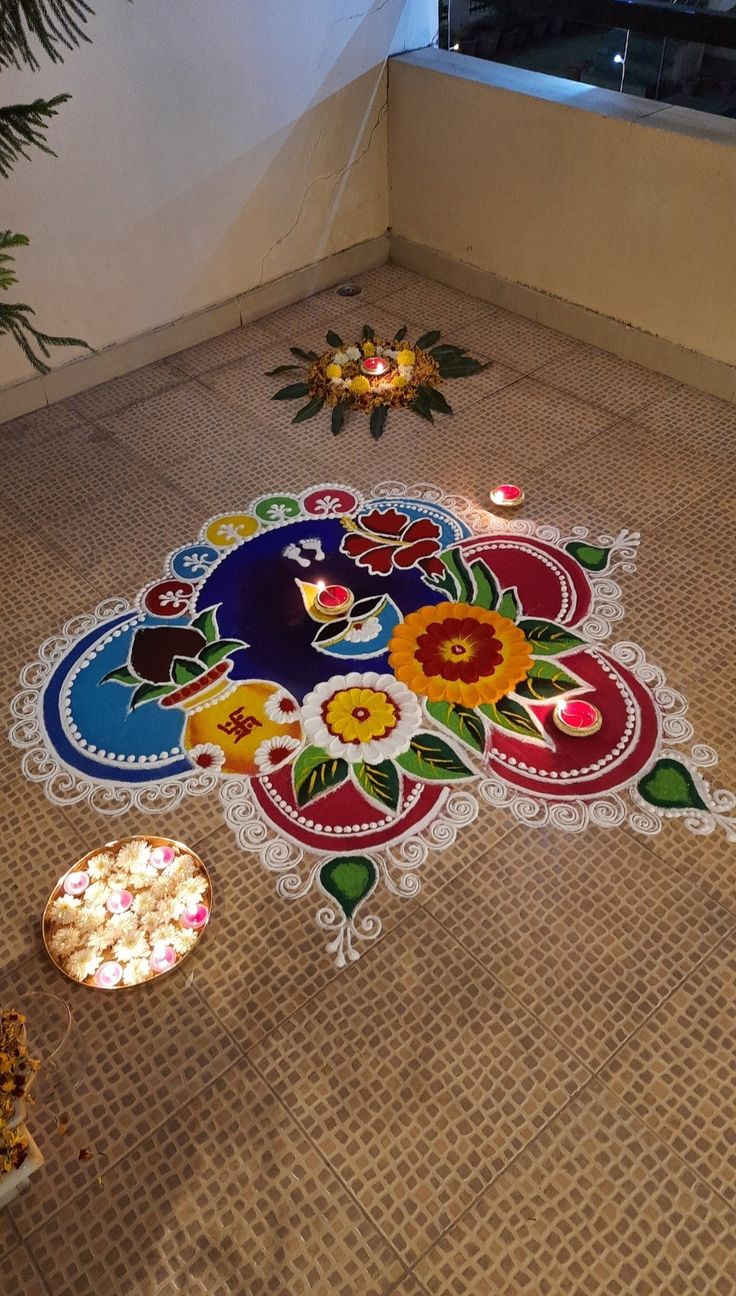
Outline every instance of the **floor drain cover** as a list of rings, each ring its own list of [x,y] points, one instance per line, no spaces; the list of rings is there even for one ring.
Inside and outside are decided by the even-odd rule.
[[[343,297],[356,297],[362,293],[362,287],[354,284],[345,284],[336,289],[337,294]]]

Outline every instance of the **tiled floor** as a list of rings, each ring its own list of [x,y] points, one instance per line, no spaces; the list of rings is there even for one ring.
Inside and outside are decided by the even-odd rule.
[[[154,821],[198,849],[212,871],[217,905],[210,932],[186,974],[113,999],[62,983],[41,952],[37,920],[50,884],[84,847],[139,825],[106,819],[87,806],[54,807],[29,780],[2,732],[3,820],[0,1001],[36,988],[55,988],[70,1001],[83,1076],[69,1105],[70,1132],[57,1131],[58,1099],[39,1102],[32,1124],[48,1163],[15,1207],[0,1214],[0,1262],[12,1296],[674,1296],[736,1294],[736,849],[719,836],[695,838],[676,822],[651,839],[618,828],[575,835],[517,825],[504,811],[485,811],[449,851],[427,861],[420,897],[383,905],[384,933],[352,968],[336,971],[308,906],[282,901],[255,857],[238,851],[216,805],[202,797]],[[363,276],[363,296],[347,302],[331,292],[2,428],[2,705],[16,692],[19,669],[66,619],[111,595],[131,595],[158,573],[163,555],[195,535],[203,519],[270,491],[341,479],[367,489],[381,480],[428,481],[482,501],[491,483],[509,477],[525,484],[528,517],[562,527],[642,531],[639,571],[627,578],[619,638],[637,640],[689,698],[697,739],[720,749],[720,782],[736,785],[733,703],[734,408],[396,267]],[[323,419],[292,429],[263,371],[287,360],[289,344],[318,344],[329,326],[345,334],[368,318],[377,327],[439,327],[495,364],[458,391],[452,424],[394,417],[378,445],[359,424],[334,440]]]

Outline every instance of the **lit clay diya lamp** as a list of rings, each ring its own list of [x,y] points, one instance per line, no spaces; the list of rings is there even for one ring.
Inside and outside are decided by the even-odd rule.
[[[510,483],[505,483],[494,487],[490,494],[490,501],[494,508],[511,509],[518,507],[524,502],[525,496],[523,489],[517,485]]]
[[[587,737],[596,733],[601,727],[603,718],[599,709],[591,703],[581,698],[575,698],[559,702],[553,710],[553,720],[558,729],[569,736],[578,737]]]
[[[391,366],[389,360],[381,356],[373,356],[364,358],[361,364],[361,370],[364,375],[370,378],[384,377],[389,371]]]
[[[311,610],[313,615],[322,620],[330,620],[343,617],[349,612],[354,602],[354,594],[348,587],[337,584],[324,585],[320,584]]]

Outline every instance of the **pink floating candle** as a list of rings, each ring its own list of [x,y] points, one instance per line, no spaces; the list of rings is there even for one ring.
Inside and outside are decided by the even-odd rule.
[[[364,374],[369,377],[379,377],[385,375],[388,371],[390,367],[389,361],[385,358],[381,356],[371,356],[364,359],[361,364],[361,369]]]
[[[175,860],[175,851],[173,847],[166,845],[161,845],[153,848],[150,854],[150,862],[156,868],[161,870],[169,866]]]
[[[176,960],[176,953],[172,946],[163,941],[156,941],[153,946],[150,958],[150,966],[152,971],[158,973],[165,972],[175,964]]]
[[[107,961],[98,968],[94,976],[94,984],[100,988],[111,989],[116,987],[120,982],[123,976],[123,969],[121,963],[114,961]]]
[[[73,897],[78,897],[82,895],[88,887],[90,879],[88,873],[81,871],[71,873],[64,879],[63,889],[64,893]]]
[[[114,914],[118,914],[123,913],[129,909],[133,902],[133,894],[126,890],[112,891],[107,900],[107,909]]]
[[[581,698],[574,698],[557,703],[553,712],[553,721],[561,731],[571,736],[580,737],[590,736],[598,731],[602,724],[602,715],[599,709],[591,703]]]
[[[511,508],[520,506],[523,502],[525,497],[524,492],[521,487],[511,483],[505,483],[494,487],[490,494],[491,501],[494,506],[506,508]]]
[[[351,590],[343,585],[332,584],[325,586],[320,585],[315,601],[315,606],[319,614],[327,618],[333,618],[345,615],[349,610],[354,601],[354,596]]]
[[[191,905],[187,907],[181,917],[181,925],[186,928],[196,930],[203,928],[207,923],[209,915],[209,910],[204,904],[200,903],[201,904]]]

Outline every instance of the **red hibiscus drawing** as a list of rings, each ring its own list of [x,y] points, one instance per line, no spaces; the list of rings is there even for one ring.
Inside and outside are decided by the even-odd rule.
[[[425,518],[412,520],[409,516],[390,507],[385,509],[375,509],[359,516],[354,528],[342,540],[341,549],[359,565],[378,575],[388,575],[393,568],[403,570],[418,565],[428,576],[441,576],[445,568],[438,555],[441,549],[441,533],[437,523]]]

